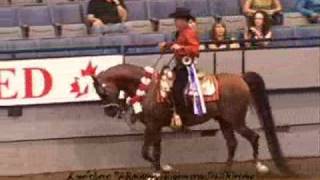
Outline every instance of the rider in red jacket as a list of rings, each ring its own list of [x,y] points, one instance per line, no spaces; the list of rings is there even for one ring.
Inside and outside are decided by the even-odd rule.
[[[186,66],[182,60],[185,56],[193,59],[199,56],[199,49],[200,43],[197,34],[194,29],[189,26],[189,20],[194,19],[191,15],[189,9],[181,8],[177,8],[175,13],[170,15],[171,18],[175,18],[175,22],[178,32],[178,36],[176,41],[172,43],[162,43],[159,45],[163,48],[169,48],[174,51],[176,61],[176,65],[174,69],[176,77],[173,87],[173,92],[176,110],[177,114],[181,116],[186,109],[186,104],[184,96],[184,91],[188,82],[188,72]]]

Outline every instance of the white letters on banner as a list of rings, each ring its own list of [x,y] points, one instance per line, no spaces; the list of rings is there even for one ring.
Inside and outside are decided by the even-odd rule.
[[[96,94],[93,85],[91,75],[97,75],[98,73],[111,67],[122,63],[122,56],[117,55],[115,56],[99,56],[64,58],[33,60],[25,60],[0,62],[0,106],[26,105],[39,104],[62,103],[70,102],[93,101],[100,99]]]

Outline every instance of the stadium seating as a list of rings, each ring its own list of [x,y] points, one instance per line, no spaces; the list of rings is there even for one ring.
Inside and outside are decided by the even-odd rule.
[[[53,12],[55,24],[59,24],[61,27],[61,36],[63,37],[67,37],[84,36],[87,34],[87,30],[86,25],[85,25],[83,20],[83,16],[81,12],[81,8],[80,4],[76,3],[71,3],[73,4],[67,3],[69,4],[60,4],[53,6]]]
[[[40,49],[62,49],[68,46],[70,46],[70,39],[64,38],[53,38],[51,39],[46,39],[38,40],[37,43],[37,47]],[[63,51],[59,50],[59,51],[41,52],[39,52],[38,51],[37,56],[41,58],[43,57],[47,58],[52,57],[66,57],[70,55],[68,50]]]
[[[21,50],[31,50],[36,48],[34,47],[38,47],[37,45],[37,41],[35,40],[11,40],[13,41],[8,41],[8,50],[14,50],[12,51]],[[35,52],[18,52],[18,51],[14,54],[14,58],[17,59],[24,59],[33,58],[37,57],[37,53]]]
[[[19,25],[18,19],[17,10],[16,8],[5,7],[1,7],[3,8],[0,8],[0,40],[7,40],[16,39],[20,39],[23,37],[22,32],[20,27],[18,27]]]
[[[69,47],[76,48],[91,48],[89,49],[84,49],[74,50],[70,50],[70,55],[72,56],[91,55],[96,55],[103,54],[103,49],[101,49],[95,48],[101,46],[101,37],[99,36],[89,36],[87,37],[78,37],[70,38],[70,43]]]
[[[8,41],[0,41],[0,51],[7,51],[9,50],[8,45]],[[0,53],[0,60],[7,60],[12,58],[11,54],[5,53]]]
[[[210,12],[207,0],[184,0],[184,2],[183,6],[191,10],[192,15],[196,17],[203,17],[210,16]]]
[[[294,36],[294,28],[292,27],[288,27],[276,26],[278,27],[273,27],[272,31],[273,35],[273,39],[278,39],[293,38]],[[270,46],[277,47],[282,47],[291,46],[295,45],[295,42],[293,41],[274,41],[270,43]]]
[[[124,45],[133,45],[156,44],[161,41],[168,41],[173,40],[176,30],[173,19],[169,19],[168,15],[174,11],[177,7],[186,7],[191,9],[193,15],[197,17],[198,31],[200,37],[202,41],[206,41],[210,40],[210,32],[215,19],[211,16],[221,16],[232,36],[237,36],[242,33],[246,27],[246,20],[241,11],[241,5],[244,0],[125,0],[128,11],[129,21],[125,23],[129,29],[131,33],[93,36],[88,34],[88,30],[85,21],[89,0],[0,0],[0,12],[0,50],[16,50],[36,47],[41,49],[65,47],[92,47],[92,49],[86,50],[76,50],[56,52],[36,52],[20,53],[14,54],[16,58],[54,57],[78,55],[92,55],[114,53],[119,53],[119,48],[115,48],[93,49],[97,46]],[[297,0],[281,0],[284,11],[284,26],[277,26],[272,29],[274,38],[307,37],[320,35],[319,26],[311,26],[305,17],[295,10]],[[313,45],[320,42],[317,40],[310,40],[308,41],[294,41],[272,42],[270,46]],[[129,48],[127,53],[145,53],[158,51],[157,47],[149,47],[145,48]],[[159,32],[154,33],[149,18],[159,18]],[[12,55],[0,54],[0,59],[10,58]]]
[[[127,7],[128,11],[128,19],[129,21],[136,20],[143,20],[147,19],[148,15],[147,14],[147,5],[145,1],[137,0],[130,0],[125,3]]]
[[[282,2],[283,10],[286,12],[292,12],[296,11],[296,5],[298,0],[280,0],[281,4]]]
[[[197,23],[197,28],[199,35],[202,40],[206,41],[210,39],[210,33],[212,29],[212,24],[213,26],[214,21],[213,17],[200,17],[196,19]]]
[[[289,13],[285,13],[284,16],[284,21],[283,25],[286,26],[299,26],[308,25],[309,23],[306,17],[304,17],[301,13],[295,12],[291,12]]]
[[[120,46],[129,45],[133,45],[133,44],[129,35],[123,34],[119,35],[106,35],[101,38],[102,47],[103,46]],[[113,54],[120,53],[124,50],[117,48],[119,47],[114,47],[116,48],[105,48],[103,51],[104,54]]]
[[[176,0],[150,0],[152,1],[147,1],[148,5],[148,10],[150,19],[151,18],[156,18],[161,19],[168,18],[169,14],[175,11],[177,4]]]
[[[156,45],[158,44],[165,41],[165,35],[161,34],[144,34],[146,35],[140,34],[132,34],[131,36],[131,40],[132,44],[137,45],[155,45],[157,46],[146,47],[142,47],[128,48],[127,53],[144,53],[159,52],[160,50],[158,46]]]
[[[54,22],[51,10],[48,6],[40,5],[36,6],[26,6],[19,8],[19,17],[20,21],[23,26],[28,27],[28,32],[27,36],[30,38],[35,38],[33,39],[40,38],[50,38],[55,37],[56,33],[55,34],[55,29],[53,26],[53,22]]]
[[[211,11],[211,15],[214,16],[233,16],[242,14],[241,11],[242,13],[240,2],[239,0],[209,0],[209,7]]]
[[[152,33],[153,31],[151,22],[146,20],[142,20],[140,21],[130,21],[126,22],[126,26],[127,26],[130,32],[139,33]]]
[[[316,25],[312,26],[300,27],[295,27],[295,29],[294,33],[295,37],[300,38],[315,37],[319,37],[320,33],[320,26]],[[309,40],[300,40],[295,43],[299,46],[319,45],[320,44],[320,40],[318,39],[311,39]]]

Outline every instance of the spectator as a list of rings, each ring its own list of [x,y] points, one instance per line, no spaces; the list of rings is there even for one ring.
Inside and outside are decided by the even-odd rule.
[[[248,46],[256,47],[260,47],[267,46],[269,42],[267,41],[262,41],[254,42],[254,40],[270,39],[272,36],[272,34],[270,24],[270,19],[268,18],[268,14],[264,11],[258,11],[253,14],[253,18],[251,20],[249,24],[248,30],[245,35],[245,39],[248,40],[253,40],[253,42],[247,43],[245,44]]]
[[[124,26],[122,22],[126,21],[128,13],[127,12],[126,7],[122,0],[92,0],[89,2],[88,9],[88,14],[87,18],[89,22],[92,26],[94,33],[105,33],[122,32],[126,32],[127,28]]]
[[[209,49],[216,49],[233,48],[238,48],[240,47],[238,43],[229,43],[225,41],[236,40],[233,38],[229,37],[226,26],[221,20],[216,20],[216,23],[213,25],[212,30],[212,38],[213,44],[211,44],[209,45]]]
[[[246,16],[250,18],[258,11],[265,11],[269,16],[272,20],[272,24],[277,25],[281,25],[283,22],[283,16],[281,10],[282,12],[282,6],[279,0],[246,0],[244,4],[243,10]]]
[[[320,0],[299,0],[297,6],[297,10],[303,14],[303,15],[307,17],[310,23],[320,23]]]

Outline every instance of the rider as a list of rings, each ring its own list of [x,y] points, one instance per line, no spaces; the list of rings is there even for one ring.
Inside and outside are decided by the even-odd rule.
[[[169,48],[174,51],[176,61],[176,65],[174,69],[176,76],[175,81],[173,85],[173,92],[175,104],[176,112],[178,116],[182,114],[186,109],[186,105],[184,95],[184,91],[188,82],[188,71],[186,66],[182,60],[185,57],[189,57],[193,59],[199,56],[199,49],[200,43],[197,34],[193,28],[189,24],[190,20],[195,18],[190,14],[190,10],[185,8],[177,8],[176,11],[168,16],[175,19],[175,23],[178,33],[177,31],[178,36],[175,42],[171,43],[160,43],[161,49]]]

